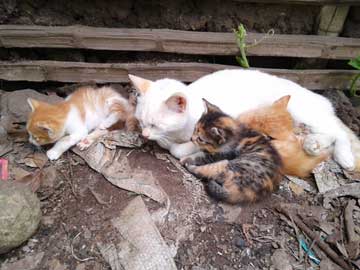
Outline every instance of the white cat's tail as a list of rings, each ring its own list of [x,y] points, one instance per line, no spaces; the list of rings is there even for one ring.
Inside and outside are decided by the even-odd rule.
[[[354,156],[355,162],[355,166],[354,170],[356,171],[360,171],[360,141],[359,139],[353,131],[347,126],[337,117],[337,120],[339,125],[346,133],[351,143],[351,149]]]

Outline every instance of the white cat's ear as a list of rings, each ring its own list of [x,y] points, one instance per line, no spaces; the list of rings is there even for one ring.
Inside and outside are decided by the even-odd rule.
[[[165,103],[169,109],[176,112],[181,113],[185,112],[187,104],[187,100],[185,96],[181,93],[175,93],[165,101]]]
[[[39,106],[40,102],[34,99],[30,98],[28,98],[27,101],[32,111],[36,111],[34,110]]]
[[[285,95],[287,96],[284,96],[274,102],[273,105],[275,105],[285,109],[287,109],[288,104],[291,97],[290,95]]]
[[[138,93],[142,95],[146,93],[150,87],[153,82],[149,80],[133,75],[130,74],[128,75],[131,82],[138,92]]]
[[[39,128],[47,132],[49,137],[49,138],[53,138],[55,133],[54,132],[53,128],[47,123],[45,122],[40,122],[38,123],[37,124],[38,128]]]
[[[209,102],[204,98],[202,99],[204,104],[205,109],[204,113],[212,112],[217,111],[221,111],[218,107],[213,104]]]

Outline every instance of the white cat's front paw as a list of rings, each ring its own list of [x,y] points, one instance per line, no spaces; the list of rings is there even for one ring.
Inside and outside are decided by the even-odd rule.
[[[177,158],[180,159],[184,157],[188,156],[198,151],[198,149],[196,145],[195,145],[191,142],[186,142],[188,143],[178,144],[173,144],[170,149],[170,153]]]
[[[56,160],[60,157],[62,153],[52,149],[51,149],[49,150],[48,150],[46,154],[48,155],[46,156],[50,159],[48,160]]]
[[[78,143],[77,142],[77,147],[82,151],[86,150],[88,148],[92,145],[93,141],[88,138],[86,138],[82,140]]]
[[[355,159],[353,154],[351,151],[351,149],[346,150],[346,149],[336,146],[334,150],[334,158],[341,166],[343,168],[347,170],[351,171],[355,169]]]
[[[303,145],[304,150],[310,155],[315,156],[317,156],[324,152],[333,142],[334,141],[330,138],[326,136],[318,134],[312,134],[305,137]]]

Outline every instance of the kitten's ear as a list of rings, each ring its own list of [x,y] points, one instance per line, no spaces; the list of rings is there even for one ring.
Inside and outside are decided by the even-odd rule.
[[[187,104],[187,100],[185,96],[181,93],[175,93],[165,101],[165,103],[169,109],[176,112],[181,113],[185,112]]]
[[[30,98],[28,98],[27,101],[33,113],[33,110],[34,112],[36,108],[39,107],[40,103],[40,102],[34,99]]]
[[[43,130],[48,133],[49,138],[53,138],[54,134],[54,130],[53,129],[48,123],[44,122],[40,122],[38,123],[37,124],[38,128],[39,128]]]
[[[291,97],[290,95],[285,95],[287,96],[284,96],[274,102],[273,105],[286,109],[287,109],[288,103]]]
[[[212,134],[216,137],[218,144],[222,144],[226,142],[226,132],[222,129],[215,127],[213,127],[210,129]]]
[[[213,104],[209,102],[204,98],[202,99],[205,107],[205,109],[204,113],[212,112],[221,111],[218,107]]]
[[[133,75],[130,74],[128,75],[131,82],[138,92],[138,93],[142,95],[146,93],[150,87],[153,82],[149,80]]]

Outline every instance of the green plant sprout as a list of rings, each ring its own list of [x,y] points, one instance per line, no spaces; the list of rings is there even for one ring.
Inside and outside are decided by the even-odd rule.
[[[353,97],[360,97],[359,93],[358,95],[356,89],[356,82],[359,80],[360,76],[360,56],[357,57],[349,61],[348,64],[358,70],[359,70],[359,73],[355,75],[351,82],[350,89],[350,95]]]
[[[236,41],[237,45],[239,48],[240,52],[240,56],[236,56],[236,59],[240,66],[241,66],[244,68],[248,68],[250,67],[247,59],[246,52],[246,37],[247,33],[245,27],[242,25],[244,24],[240,24],[237,29],[238,30],[234,29],[234,32],[236,36]]]
[[[255,38],[253,44],[246,44],[246,40],[247,32],[243,24],[239,24],[237,31],[235,28],[234,31],[236,38],[236,43],[240,51],[240,56],[236,56],[236,59],[240,66],[244,68],[248,68],[250,67],[246,54],[246,49],[252,47],[253,47],[259,44],[266,38],[274,35],[274,29],[270,29],[258,42]]]

